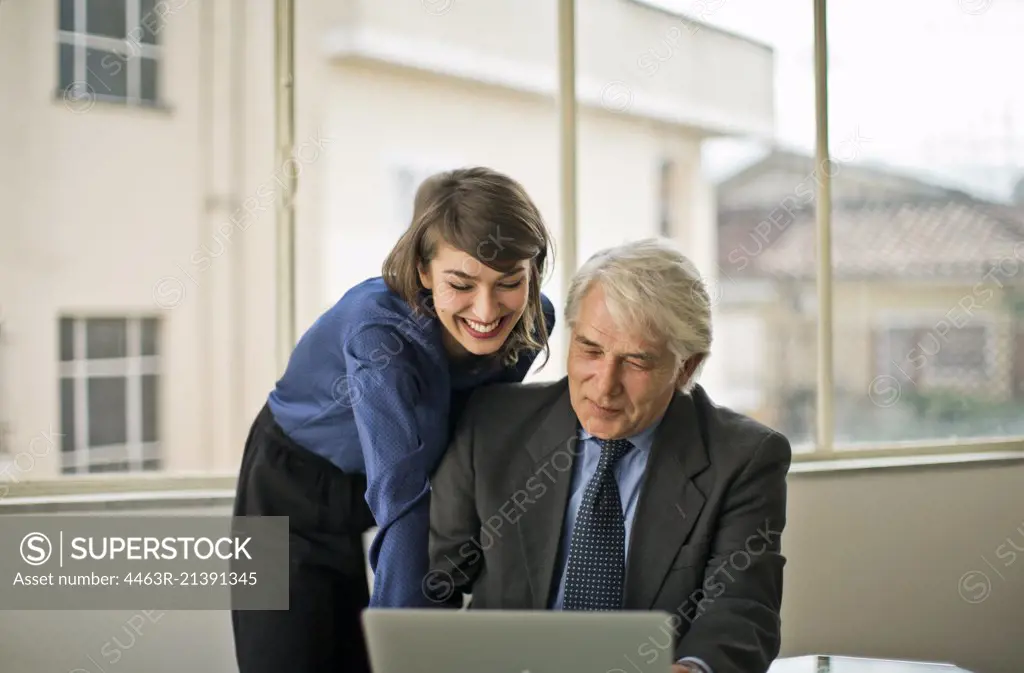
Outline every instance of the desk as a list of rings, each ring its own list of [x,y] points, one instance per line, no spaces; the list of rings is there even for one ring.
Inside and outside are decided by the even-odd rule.
[[[828,655],[809,655],[775,660],[768,673],[969,673],[971,672],[951,664],[941,663],[889,660]]]

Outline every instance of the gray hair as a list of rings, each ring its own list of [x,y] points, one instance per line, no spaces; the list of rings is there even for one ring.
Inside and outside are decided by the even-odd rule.
[[[675,358],[678,370],[690,356],[710,353],[712,334],[710,296],[696,266],[666,239],[648,238],[601,250],[588,259],[575,274],[568,290],[565,313],[568,326],[576,325],[580,304],[595,282],[604,290],[608,311],[617,324],[631,330],[639,328],[646,338],[664,339]],[[700,367],[682,386],[681,391],[688,394],[695,384],[706,360],[706,356]]]

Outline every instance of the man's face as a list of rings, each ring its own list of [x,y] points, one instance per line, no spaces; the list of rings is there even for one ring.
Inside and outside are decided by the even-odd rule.
[[[677,369],[675,358],[664,341],[652,341],[617,326],[606,307],[604,291],[599,284],[594,284],[581,301],[576,323],[572,330],[567,365],[571,402],[584,430],[602,439],[617,439],[635,435],[652,425],[666,410],[677,388],[684,380],[686,373]]]

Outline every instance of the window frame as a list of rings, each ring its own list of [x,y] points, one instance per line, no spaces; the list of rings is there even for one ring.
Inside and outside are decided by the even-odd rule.
[[[73,29],[69,31],[60,27],[60,4],[57,0],[57,94],[66,98],[70,95],[132,107],[163,107],[160,74],[163,63],[163,45],[160,39],[164,17],[159,18],[160,24],[152,32],[155,41],[152,45],[133,36],[133,31],[142,25],[142,0],[123,0],[126,16],[126,34],[123,39],[87,33],[87,0],[73,0]],[[97,91],[88,81],[89,68],[87,58],[89,48],[115,53],[124,58],[123,64],[127,71],[125,75],[125,96]],[[153,99],[142,97],[142,58],[153,60],[156,70],[156,79]],[[70,84],[63,85],[60,69],[60,51],[65,44],[73,49],[73,74]]]
[[[819,250],[816,281],[817,327],[817,374],[816,437],[807,451],[793,451],[794,472],[848,469],[880,468],[990,460],[1018,460],[1024,457],[1024,437],[980,438],[952,438],[946,441],[896,442],[836,446],[833,433],[834,393],[833,355],[832,348],[833,322],[831,244],[831,172],[824,170],[817,181],[816,227]],[[575,0],[557,0],[558,23],[556,31],[558,62],[557,96],[559,107],[558,131],[562,233],[561,275],[565,283],[575,270],[576,213],[577,137],[575,35]],[[814,0],[815,141],[817,166],[829,159],[826,8],[828,0]],[[58,492],[82,491],[106,493],[127,488],[181,490],[196,489],[195,480],[165,472],[157,480],[140,478],[139,473],[88,475],[61,475],[61,483],[52,488]],[[276,0],[274,17],[279,40],[275,56],[275,98],[279,110],[290,111],[295,95],[283,73],[293,73],[294,0]],[[285,309],[277,312],[278,357],[285,363],[296,331],[289,306],[294,305],[296,279],[290,272],[294,251],[290,249],[277,252],[282,262],[276,277],[278,303]],[[290,184],[278,204],[278,241],[293,241],[295,221],[287,215],[294,185]],[[294,130],[291,115],[282,115],[274,130],[280,154],[287,155],[294,143]],[[233,488],[235,472],[204,476],[203,484]],[[159,66],[163,60],[162,45],[152,45]],[[84,8],[84,0],[75,0],[76,6]],[[33,486],[32,491],[45,490],[45,486]],[[388,179],[394,179],[394,170],[388,170]],[[18,489],[28,491],[28,481]]]
[[[974,438],[952,438],[947,441],[893,442],[836,445],[834,431],[833,275],[831,249],[832,202],[831,195],[832,171],[823,171],[816,181],[815,218],[818,249],[816,275],[817,342],[816,419],[813,445],[793,452],[793,464],[832,463],[838,468],[856,458],[861,468],[866,460],[879,467],[895,466],[931,456],[935,463],[949,463],[951,457],[968,457],[972,460],[1004,459],[1008,453],[1024,459],[1024,437]],[[562,286],[567,288],[577,267],[577,157],[578,124],[576,82],[576,0],[557,0],[557,91],[561,228],[559,244]],[[814,11],[813,33],[814,39],[813,59],[815,83],[815,165],[826,165],[831,159],[829,149],[827,0],[812,0]],[[277,54],[278,73],[293,66],[288,49],[294,34],[293,0],[276,0],[278,34],[287,36]],[[295,280],[286,273],[278,273],[279,296],[295,300]],[[285,85],[285,78],[278,78],[276,93],[280,105],[291,105],[294,92]],[[287,151],[292,128],[279,126],[277,139],[283,151]],[[279,335],[294,334],[294,324],[285,324],[289,318],[280,311]],[[283,367],[291,343],[280,343]],[[287,235],[294,235],[294,222],[289,221]]]
[[[161,332],[160,316],[137,314],[115,314],[94,315],[66,313],[57,316],[58,334],[62,320],[70,320],[72,328],[71,360],[64,360],[60,347],[57,356],[57,383],[60,388],[65,379],[71,380],[74,392],[72,413],[73,417],[72,449],[60,451],[59,470],[63,477],[115,473],[127,475],[158,472],[165,462],[162,451],[159,421],[160,387],[162,383],[162,356],[158,335],[155,354],[142,355],[144,320],[155,320],[157,335]],[[125,443],[92,447],[89,440],[88,383],[90,379],[105,376],[125,379]],[[125,356],[106,358],[87,358],[87,327],[89,320],[116,319],[125,321]],[[157,381],[157,424],[155,441],[145,441],[144,428],[143,380],[145,376],[155,376]],[[123,461],[119,457],[96,461],[97,454],[121,453],[129,468],[125,470],[93,470],[95,466],[111,465]],[[63,419],[63,398],[58,401],[58,418]],[[157,467],[146,469],[146,464],[154,461]]]
[[[930,458],[933,463],[947,463],[952,456],[973,460],[1001,459],[1009,454],[1016,459],[1024,459],[1024,436],[968,438],[953,438],[943,441],[932,440],[908,442],[836,443],[834,431],[834,320],[832,282],[833,278],[831,230],[832,222],[831,171],[822,171],[817,182],[815,207],[817,242],[816,279],[818,306],[817,339],[817,372],[816,436],[813,447],[807,452],[793,453],[794,464],[828,461],[875,461],[878,467],[895,466],[906,460]],[[814,11],[815,135],[816,165],[827,165],[831,158],[829,149],[827,0],[813,0]],[[928,464],[920,459],[914,464]]]

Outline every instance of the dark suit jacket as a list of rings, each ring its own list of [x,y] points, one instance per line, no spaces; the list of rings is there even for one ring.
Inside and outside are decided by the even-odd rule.
[[[641,491],[629,548],[623,602],[626,610],[662,610],[671,614],[674,637],[649,647],[673,645],[675,657],[699,657],[717,673],[764,673],[779,652],[783,566],[780,541],[786,518],[786,478],[792,454],[786,438],[752,419],[713,404],[700,385],[690,395],[676,394],[655,436]],[[423,588],[434,601],[461,608],[464,594],[472,594],[470,609],[547,609],[554,591],[553,575],[568,501],[572,461],[578,446],[578,421],[570,403],[567,378],[557,382],[490,386],[479,390],[471,399],[446,454],[432,480],[430,571]]]

